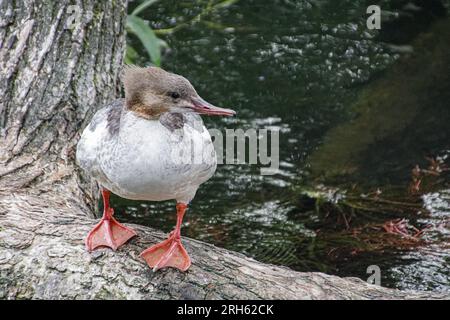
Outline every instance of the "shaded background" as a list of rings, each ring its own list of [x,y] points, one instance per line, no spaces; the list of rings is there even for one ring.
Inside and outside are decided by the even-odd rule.
[[[449,54],[450,25],[447,16],[450,1],[335,1],[244,0],[236,1],[157,1],[139,14],[167,44],[162,50],[161,67],[185,76],[192,82],[201,96],[218,106],[234,108],[239,116],[232,119],[204,118],[208,128],[276,128],[280,130],[280,172],[272,176],[260,176],[258,165],[221,165],[211,180],[201,186],[185,220],[182,234],[249,255],[261,261],[288,266],[298,271],[321,271],[342,276],[356,276],[366,280],[368,265],[380,265],[384,287],[450,291],[450,250],[448,245],[450,201],[447,178],[443,173],[429,183],[431,187],[411,197],[408,191],[414,166],[427,167],[431,161],[425,157],[437,157],[443,169],[449,152]],[[113,201],[119,219],[170,231],[175,223],[174,202],[159,203],[127,201],[116,197]],[[380,226],[394,218],[405,218],[409,226],[430,229],[418,240],[389,234]],[[356,210],[350,199],[360,199],[380,192],[392,201],[408,205]],[[129,35],[128,42],[133,49],[128,58],[138,65],[148,65],[151,61],[137,36]],[[369,4],[379,4],[383,11],[380,31],[366,29],[366,9]],[[142,2],[135,1],[130,4],[130,12]]]

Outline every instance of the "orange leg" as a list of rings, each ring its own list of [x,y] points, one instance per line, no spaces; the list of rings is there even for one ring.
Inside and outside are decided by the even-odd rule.
[[[180,231],[183,217],[187,208],[187,205],[183,203],[178,203],[176,207],[177,209],[177,221],[175,230],[170,233],[168,239],[147,249],[140,254],[141,257],[145,259],[148,265],[156,271],[165,267],[173,267],[185,272],[191,266],[191,260],[181,242],[181,236]]]
[[[131,238],[136,235],[135,231],[121,224],[113,217],[114,211],[109,205],[110,191],[106,189],[102,189],[103,202],[104,206],[103,216],[101,220],[89,233],[85,241],[86,247],[89,253],[99,247],[109,247],[115,250],[126,242]]]

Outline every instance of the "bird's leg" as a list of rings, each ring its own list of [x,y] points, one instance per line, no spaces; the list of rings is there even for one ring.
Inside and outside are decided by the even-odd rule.
[[[185,272],[191,266],[191,260],[181,242],[181,236],[180,231],[183,217],[187,208],[187,205],[183,203],[177,203],[177,221],[175,230],[170,233],[168,239],[147,249],[139,255],[144,258],[149,266],[155,271],[165,267],[173,267]]]
[[[114,211],[109,205],[110,191],[106,189],[102,189],[103,202],[104,206],[103,216],[101,220],[89,233],[85,241],[86,247],[89,252],[92,251],[101,246],[109,247],[115,250],[126,242],[131,238],[136,235],[135,231],[121,224],[113,217]]]

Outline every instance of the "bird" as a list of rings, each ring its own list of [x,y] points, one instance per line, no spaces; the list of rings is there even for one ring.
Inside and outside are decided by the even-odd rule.
[[[191,260],[181,241],[181,227],[184,215],[199,186],[212,177],[216,170],[217,160],[211,137],[202,120],[201,115],[235,116],[235,110],[216,107],[201,98],[189,81],[184,77],[155,66],[143,67],[131,65],[124,67],[121,77],[124,89],[124,98],[116,99],[97,111],[82,133],[77,145],[76,158],[78,165],[99,183],[103,201],[103,215],[100,221],[88,234],[85,240],[85,246],[89,252],[101,247],[108,247],[115,250],[137,235],[134,230],[118,222],[114,217],[114,210],[110,205],[111,192],[125,199],[157,201],[176,200],[176,228],[170,233],[167,239],[144,250],[140,255],[154,272],[163,268],[170,267],[185,271],[191,266]]]

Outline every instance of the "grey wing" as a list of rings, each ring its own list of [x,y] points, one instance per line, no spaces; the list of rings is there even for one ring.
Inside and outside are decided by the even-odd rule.
[[[85,170],[96,179],[101,180],[104,176],[98,162],[98,159],[104,148],[108,144],[113,143],[118,133],[120,126],[120,119],[124,103],[123,99],[117,99],[110,104],[97,111],[93,117],[89,125],[85,128],[77,145],[76,160],[80,167]]]
[[[159,120],[161,124],[172,132],[178,129],[182,129],[184,125],[185,119],[182,113],[181,113],[165,112],[167,113],[163,113],[160,117]]]

